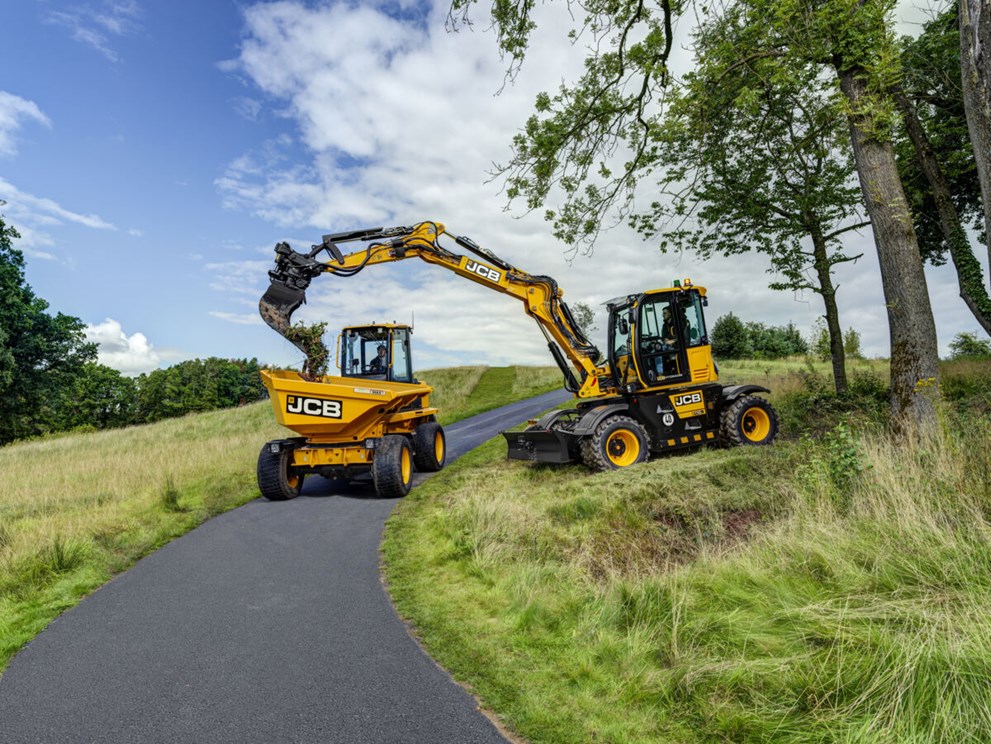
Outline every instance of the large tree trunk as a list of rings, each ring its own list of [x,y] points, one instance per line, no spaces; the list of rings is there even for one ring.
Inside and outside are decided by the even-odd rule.
[[[841,395],[847,392],[848,386],[845,365],[845,353],[841,328],[838,317],[838,308],[836,300],[836,289],[832,283],[831,268],[828,259],[828,248],[820,225],[816,224],[809,227],[813,244],[814,258],[814,267],[819,281],[819,291],[825,304],[825,318],[830,341],[831,358],[836,392]]]
[[[904,428],[906,424],[928,429],[935,421],[935,399],[938,394],[938,358],[935,328],[923,266],[911,217],[898,172],[892,146],[875,135],[879,124],[871,110],[870,98],[862,71],[855,68],[840,68],[838,72],[842,91],[850,103],[849,118],[853,150],[863,195],[875,238],[888,316],[891,351],[892,418],[897,427]]]
[[[951,192],[942,170],[932,151],[931,145],[914,107],[902,91],[896,91],[894,95],[896,103],[903,115],[908,133],[916,154],[916,158],[928,183],[934,199],[943,236],[949,248],[952,260],[957,274],[960,296],[984,330],[991,335],[991,302],[985,282],[981,265],[974,254],[953,202]]]
[[[959,17],[962,83],[964,104],[970,137],[974,151],[983,202],[988,240],[989,260],[991,260],[991,98],[991,0],[959,0]]]

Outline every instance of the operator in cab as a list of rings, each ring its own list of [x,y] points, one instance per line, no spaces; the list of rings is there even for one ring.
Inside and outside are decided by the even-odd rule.
[[[387,350],[385,344],[378,345],[377,356],[373,358],[369,364],[369,372],[377,374],[385,374],[387,367],[387,357],[386,359]]]

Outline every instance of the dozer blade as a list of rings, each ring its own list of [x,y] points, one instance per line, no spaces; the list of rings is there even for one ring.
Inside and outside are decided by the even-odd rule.
[[[563,464],[573,462],[579,459],[577,438],[555,429],[548,430],[530,429],[525,431],[514,431],[502,432],[508,446],[507,458],[534,462]]]

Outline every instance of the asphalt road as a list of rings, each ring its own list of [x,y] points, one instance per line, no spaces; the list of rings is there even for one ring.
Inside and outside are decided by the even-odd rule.
[[[56,620],[16,656],[0,680],[0,743],[28,742],[202,742],[206,743],[293,742],[505,742],[495,727],[478,711],[475,701],[423,653],[395,612],[380,582],[378,548],[385,520],[397,501],[378,499],[370,487],[342,487],[321,478],[310,478],[297,500],[277,503],[258,500],[213,519],[136,564]],[[556,391],[448,426],[449,462],[503,430],[567,399],[565,391]]]

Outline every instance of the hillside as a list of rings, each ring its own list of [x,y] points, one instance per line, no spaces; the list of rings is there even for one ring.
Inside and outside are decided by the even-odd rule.
[[[938,433],[897,443],[882,428],[885,387],[864,365],[856,379],[856,392],[842,399],[830,394],[823,379],[801,365],[768,365],[767,380],[757,378],[752,369],[727,369],[781,391],[774,399],[791,430],[773,448],[713,450],[657,459],[627,471],[592,475],[580,466],[542,467],[506,461],[498,441],[468,455],[406,499],[390,516],[384,545],[386,576],[393,599],[432,655],[517,734],[532,742],[878,741],[987,741],[991,723],[987,681],[991,674],[991,517],[991,369],[963,363],[943,367],[946,403]]]

